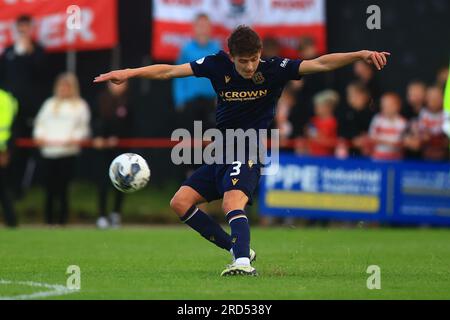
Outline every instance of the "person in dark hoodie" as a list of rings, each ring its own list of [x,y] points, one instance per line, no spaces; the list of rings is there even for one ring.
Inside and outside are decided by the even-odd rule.
[[[128,81],[118,85],[108,83],[107,88],[99,95],[98,102],[98,108],[93,124],[95,137],[93,141],[94,146],[97,150],[96,160],[98,165],[97,174],[97,178],[99,197],[99,217],[97,221],[97,228],[104,229],[110,227],[119,227],[121,223],[121,214],[124,198],[124,194],[113,188],[114,196],[114,201],[112,209],[108,214],[108,194],[112,187],[109,180],[108,171],[109,166],[112,160],[125,150],[117,148],[119,139],[130,137],[133,126],[133,118],[130,101]]]
[[[370,153],[370,148],[368,136],[368,132],[371,121],[374,115],[374,109],[372,102],[370,91],[365,85],[360,82],[352,82],[347,87],[347,103],[340,114],[338,134],[339,136],[347,141],[348,153],[349,156],[368,156]]]
[[[8,46],[0,57],[0,86],[10,93],[18,100],[19,108],[14,129],[14,136],[22,138],[30,138],[33,130],[33,122],[36,114],[46,97],[46,91],[44,87],[46,82],[44,69],[46,65],[46,56],[44,50],[38,43],[33,40],[33,21],[31,17],[26,14],[17,18],[15,26],[16,30],[15,42],[9,47]],[[25,178],[30,171],[25,168],[32,167],[33,160],[32,151],[25,149],[13,149],[11,151],[12,155],[10,172],[12,188],[17,198],[21,198],[24,193],[24,181],[29,180]]]

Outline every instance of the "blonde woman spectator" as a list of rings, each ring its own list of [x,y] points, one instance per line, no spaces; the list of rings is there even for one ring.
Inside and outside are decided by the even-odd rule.
[[[69,209],[68,196],[68,190],[75,161],[81,150],[80,142],[89,136],[90,111],[86,102],[80,97],[78,81],[75,75],[66,72],[57,78],[54,88],[54,95],[45,101],[36,118],[33,136],[40,148],[46,173],[45,179],[46,187],[45,216],[48,224],[58,223],[62,225],[67,222]],[[56,221],[54,215],[56,202],[59,202],[59,216]]]
[[[399,160],[403,158],[403,139],[407,126],[407,121],[400,115],[401,105],[402,107],[401,99],[396,93],[386,93],[381,98],[381,111],[373,119],[370,126],[369,134],[373,147],[371,158],[377,160]]]

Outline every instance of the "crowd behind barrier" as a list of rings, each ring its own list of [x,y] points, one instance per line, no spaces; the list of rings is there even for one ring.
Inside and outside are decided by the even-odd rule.
[[[45,100],[40,97],[44,65],[48,62],[44,49],[32,40],[32,25],[30,16],[22,16],[17,21],[18,36],[14,45],[6,49],[0,57],[0,110],[1,114],[0,133],[0,198],[6,224],[10,226],[18,225],[10,192],[14,193],[14,200],[23,197],[25,179],[31,180],[29,173],[33,171],[28,160],[34,156],[29,147],[37,147],[44,162],[46,198],[44,210],[47,224],[66,224],[70,210],[68,191],[73,178],[73,166],[83,147],[95,148],[97,165],[105,168],[118,153],[134,148],[169,148],[178,143],[166,138],[140,138],[133,136],[134,118],[133,93],[127,83],[121,86],[107,85],[95,101],[84,101],[76,74],[62,73],[54,82],[54,94]],[[427,83],[418,79],[410,79],[404,98],[397,92],[385,91],[373,68],[362,61],[353,65],[353,76],[348,78],[344,92],[329,74],[316,74],[288,83],[278,102],[273,128],[280,129],[280,145],[282,149],[301,156],[332,156],[340,159],[364,157],[380,161],[409,159],[445,163],[449,162],[449,140],[444,131],[443,92],[449,74],[447,65],[437,71],[435,81]],[[191,129],[194,119],[206,123],[204,130],[212,126],[215,102],[207,83],[191,83],[187,81],[174,83],[175,126]],[[98,189],[99,209],[97,225],[103,227],[120,225],[123,195],[115,190],[113,210],[107,210],[106,195],[112,189],[106,175],[98,174],[95,180]],[[194,38],[182,51],[180,60],[202,58],[196,55],[213,54],[218,48],[208,32],[209,18],[200,14],[194,23]],[[312,59],[318,56],[316,45],[310,37],[301,38],[298,50],[301,59]],[[276,38],[265,38],[262,60],[279,55],[279,45]],[[195,168],[189,168],[187,175]],[[45,101],[38,106],[37,101]],[[399,93],[405,88],[398,88]]]

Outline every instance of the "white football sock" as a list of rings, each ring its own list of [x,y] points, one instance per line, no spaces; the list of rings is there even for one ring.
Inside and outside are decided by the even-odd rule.
[[[242,258],[237,258],[235,262],[235,265],[248,266],[250,265],[250,259],[246,257],[240,257]]]

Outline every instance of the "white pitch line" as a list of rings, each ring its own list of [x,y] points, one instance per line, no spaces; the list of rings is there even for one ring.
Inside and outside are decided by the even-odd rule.
[[[12,281],[8,280],[0,279],[0,285],[12,285],[10,284],[29,286],[34,287],[38,287],[50,289],[52,290],[48,291],[41,291],[29,294],[25,294],[7,297],[8,296],[0,296],[0,300],[25,300],[43,298],[53,296],[57,296],[69,294],[79,292],[79,290],[72,289],[68,289],[68,288],[62,285],[55,285],[30,281]]]

